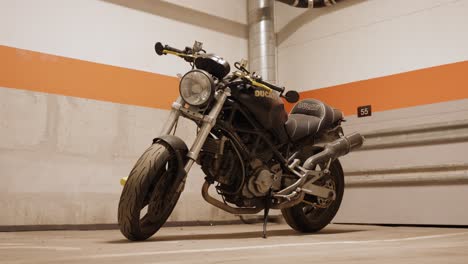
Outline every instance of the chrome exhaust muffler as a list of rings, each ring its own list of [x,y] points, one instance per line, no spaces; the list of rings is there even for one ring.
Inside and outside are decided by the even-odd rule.
[[[350,152],[362,146],[365,139],[358,133],[353,133],[353,134],[346,136],[325,145],[324,150],[308,158],[304,163],[302,167],[308,170],[314,170],[317,164],[326,163],[330,160],[334,160],[349,153]]]

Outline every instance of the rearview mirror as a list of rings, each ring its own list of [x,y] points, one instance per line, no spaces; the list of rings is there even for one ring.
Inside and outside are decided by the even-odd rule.
[[[296,91],[291,90],[287,92],[284,97],[285,98],[287,102],[291,103],[295,103],[299,101],[299,97],[300,97],[299,93]]]
[[[247,68],[248,64],[248,60],[244,59],[243,58],[240,62],[240,66],[246,68]]]
[[[192,49],[193,51],[193,52],[197,53],[203,50],[203,43],[201,42],[195,41],[195,42]]]

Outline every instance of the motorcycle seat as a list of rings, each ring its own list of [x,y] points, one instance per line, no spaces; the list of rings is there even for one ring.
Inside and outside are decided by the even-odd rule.
[[[343,115],[342,111],[335,109],[316,99],[306,99],[298,102],[293,108],[290,113],[287,121],[285,124],[286,130],[289,136],[292,141],[297,141],[308,136],[313,136],[317,134],[322,130],[331,129],[338,125],[343,119]]]

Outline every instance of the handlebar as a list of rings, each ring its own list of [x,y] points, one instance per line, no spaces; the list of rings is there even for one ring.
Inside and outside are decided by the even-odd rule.
[[[194,60],[193,52],[191,48],[187,47],[183,51],[172,47],[168,45],[164,45],[160,42],[155,43],[155,49],[156,53],[160,56],[170,54],[175,55],[181,57],[187,61],[189,62],[193,62]]]
[[[281,94],[285,91],[285,87],[280,87],[267,82],[260,79],[261,80],[257,80],[257,82],[262,84],[270,88],[271,89],[276,91],[280,93]]]
[[[286,88],[277,86],[262,80],[262,78],[253,74],[247,73],[249,72],[243,71],[245,72],[234,72],[234,75],[250,82],[252,85],[256,87],[261,88],[269,92],[275,91],[279,92],[281,97]]]
[[[185,48],[185,50],[180,50],[172,47],[168,45],[164,45],[160,42],[155,43],[155,49],[156,53],[160,56],[170,54],[178,56],[184,59],[189,62],[193,62],[195,58],[192,49],[188,47]],[[282,95],[286,88],[277,86],[262,80],[261,77],[252,76],[247,78],[251,81],[253,85],[264,89],[269,91],[273,90],[278,92]],[[249,75],[251,74],[244,68],[243,70]]]
[[[237,62],[234,64],[236,68],[240,70],[233,73],[234,78],[230,79],[232,81],[237,78],[249,81],[252,85],[256,87],[261,88],[269,92],[275,91],[279,92],[281,97],[286,98],[287,102],[295,103],[299,98],[299,94],[295,91],[288,91],[284,96],[283,94],[285,91],[285,87],[280,87],[263,80],[260,76],[255,75],[255,73],[251,74],[245,67],[242,63]],[[193,48],[187,47],[183,50],[181,50],[171,47],[168,45],[164,45],[160,42],[155,43],[155,49],[156,53],[160,56],[169,54],[177,56],[182,58],[186,61],[190,63],[195,63],[196,59],[201,57],[200,52],[201,51],[205,53],[207,52],[202,49],[202,43],[196,41]],[[195,66],[192,64],[193,68]]]
[[[177,53],[184,53],[184,52],[175,48],[171,47],[168,45],[162,46],[164,45],[160,42],[157,42],[155,45],[155,49],[156,53],[160,56],[168,54],[167,53],[167,51]]]
[[[257,87],[262,88],[268,92],[272,92],[272,90],[276,91],[280,93],[279,96],[284,98],[290,103],[294,103],[298,102],[300,95],[295,91],[292,90],[288,91],[284,96],[283,94],[285,90],[285,87],[280,87],[267,82],[262,80],[261,78],[253,78],[249,77],[246,79],[249,79],[252,84],[253,85]]]
[[[263,79],[259,76],[255,75],[255,73],[251,74],[239,61],[234,64],[237,69],[239,69],[242,73],[236,75],[245,79],[249,80],[253,85],[271,92],[271,90],[275,90],[281,94],[286,90],[284,89],[286,88],[277,86],[262,80]]]

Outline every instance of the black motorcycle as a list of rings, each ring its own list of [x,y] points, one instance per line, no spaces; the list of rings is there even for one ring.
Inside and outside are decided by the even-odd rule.
[[[227,212],[238,215],[256,214],[264,210],[264,237],[269,209],[280,209],[287,223],[294,229],[301,232],[317,232],[330,223],[340,207],[344,189],[344,174],[338,158],[361,146],[364,139],[358,132],[344,137],[341,124],[344,120],[342,112],[314,99],[306,99],[298,102],[288,116],[281,98],[295,104],[299,99],[299,94],[293,90],[285,93],[285,89],[264,81],[261,77],[247,70],[245,61],[234,63],[237,70],[230,74],[230,64],[222,58],[204,51],[200,42],[195,42],[194,46],[179,50],[156,42],[155,49],[158,55],[171,54],[182,58],[193,67],[180,80],[180,97],[173,103],[171,112],[160,136],[154,139],[152,144],[139,159],[128,177],[120,180],[124,186],[118,208],[118,221],[122,234],[130,240],[145,240],[157,232],[171,214],[184,188],[186,176],[195,162],[199,164],[206,176],[202,191],[203,198],[209,203]],[[180,115],[197,123],[197,136],[190,150],[180,138],[174,135]],[[217,199],[209,195],[208,190],[212,184],[222,199]]]

